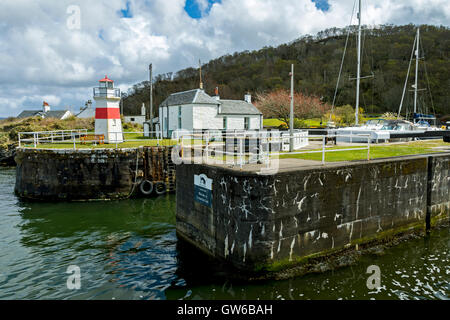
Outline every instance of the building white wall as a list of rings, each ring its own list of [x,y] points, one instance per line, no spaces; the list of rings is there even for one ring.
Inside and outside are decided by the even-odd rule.
[[[179,106],[159,107],[159,124],[162,131],[164,137],[170,137],[172,132],[178,129],[184,129],[189,131],[193,131],[193,105],[181,105],[181,127],[179,127],[179,120],[178,122],[179,114]],[[168,129],[166,126],[166,119],[168,119]]]
[[[210,105],[204,104],[200,105],[190,104],[188,105],[182,105],[181,110],[182,124],[181,128],[178,125],[178,106],[160,107],[159,110],[159,124],[164,137],[170,137],[172,132],[177,129],[182,129],[190,131],[194,130],[213,129],[223,130],[223,120],[224,116],[227,116],[227,130],[244,130],[244,118],[248,116],[250,125],[249,130],[262,129],[261,115],[225,115],[218,114],[218,109],[217,105]],[[167,114],[168,109],[169,128],[169,132],[167,132],[166,124]]]
[[[261,117],[258,115],[227,115],[227,129],[230,130],[243,130],[245,129],[244,124],[245,123],[244,118],[247,117],[249,118],[249,130],[252,130],[261,129],[261,120],[260,122]],[[220,117],[223,118],[223,116]]]
[[[98,97],[94,97],[96,108],[120,108],[120,98],[112,98]]]
[[[124,116],[124,122],[132,123],[136,123],[142,125],[145,121],[145,116],[138,115],[140,116]]]
[[[68,118],[72,116],[73,115],[68,109],[63,116],[62,115],[61,120],[67,119]]]
[[[218,116],[218,105],[195,105],[193,108],[193,130],[212,129],[223,129],[223,118],[220,116]]]

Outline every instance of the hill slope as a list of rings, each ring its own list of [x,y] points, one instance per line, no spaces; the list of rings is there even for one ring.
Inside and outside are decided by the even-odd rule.
[[[202,66],[205,90],[212,95],[215,87],[219,87],[221,98],[242,99],[247,91],[254,94],[279,88],[289,88],[290,81],[288,76],[292,62],[295,66],[296,90],[321,97],[328,102],[332,102],[347,33],[347,29],[332,28],[321,32],[314,36],[306,36],[275,48],[269,47],[254,51],[246,51],[223,56],[210,61]],[[361,106],[369,113],[380,113],[386,111],[397,111],[400,101],[416,31],[416,27],[412,25],[398,26],[385,25],[374,28],[365,28],[363,37],[362,76],[373,74],[374,78],[361,80]],[[419,102],[425,112],[432,112],[432,104],[438,114],[450,114],[449,98],[450,80],[450,28],[424,25],[421,28],[421,41],[424,58],[419,67],[419,87],[428,89],[427,76],[429,81],[430,91],[420,91]],[[154,90],[154,106],[158,106],[170,93],[186,90],[198,87],[199,78],[197,69],[188,68],[173,74],[169,73],[155,77]],[[354,26],[352,29],[344,62],[336,105],[355,104],[355,82],[349,79],[356,76],[356,43]],[[126,112],[138,114],[142,103],[149,101],[149,81],[144,81],[133,86],[126,95],[124,105]],[[408,92],[405,102],[411,112],[412,93]],[[411,68],[410,83],[412,85],[415,67],[413,62]],[[429,94],[431,90],[432,102]]]

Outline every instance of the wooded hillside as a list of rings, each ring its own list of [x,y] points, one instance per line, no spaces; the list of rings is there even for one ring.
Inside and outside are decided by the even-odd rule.
[[[275,47],[267,47],[254,51],[246,51],[223,56],[210,61],[202,66],[203,79],[205,91],[212,95],[215,87],[219,87],[220,97],[230,99],[243,99],[245,93],[249,92],[255,97],[257,93],[262,93],[281,88],[289,89],[290,83],[289,75],[291,62],[295,64],[295,82],[296,90],[306,94],[312,94],[331,104],[333,98],[348,29],[331,28],[323,31],[314,36],[305,36],[286,44]],[[374,75],[374,77],[361,80],[361,107],[368,113],[397,112],[401,97],[417,27],[413,25],[397,26],[383,25],[375,28],[364,27],[362,43],[363,50],[361,76]],[[421,28],[421,49],[424,60],[419,62],[419,88],[428,89],[419,93],[420,112],[433,112],[433,104],[436,114],[450,114],[449,98],[450,84],[450,28],[424,25]],[[199,87],[199,76],[198,69],[188,68],[177,72],[157,75],[154,80],[154,105],[157,113],[157,106],[171,93]],[[355,105],[355,81],[351,80],[356,74],[356,27],[350,27],[351,31],[341,77],[336,105]],[[142,101],[148,105],[149,97],[149,81],[144,81],[133,86],[126,94],[124,101],[124,109],[127,114],[139,114]],[[411,66],[409,83],[404,105],[411,111],[413,95],[410,91],[414,80],[415,62]]]

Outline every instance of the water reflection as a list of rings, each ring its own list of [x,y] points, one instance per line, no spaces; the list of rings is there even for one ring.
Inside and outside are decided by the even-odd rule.
[[[450,297],[449,229],[434,230],[429,238],[413,240],[388,250],[382,255],[365,256],[354,266],[320,274],[314,274],[283,281],[242,282],[229,280],[229,272],[220,264],[192,250],[177,238],[175,230],[175,199],[173,195],[152,199],[140,199],[112,202],[58,203],[33,203],[19,201],[13,193],[15,174],[12,169],[0,169],[0,299],[336,299],[446,299]],[[382,287],[377,290],[366,289],[367,267],[374,264],[380,266]],[[81,290],[67,290],[67,267],[73,263],[81,268]]]

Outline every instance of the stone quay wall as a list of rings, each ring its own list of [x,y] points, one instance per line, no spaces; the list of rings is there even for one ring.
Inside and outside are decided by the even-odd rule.
[[[313,257],[325,256],[350,247],[391,237],[396,234],[413,230],[430,228],[443,221],[449,221],[450,201],[449,191],[450,184],[449,167],[450,153],[421,156],[413,156],[343,163],[281,171],[273,175],[262,175],[248,171],[240,171],[222,167],[199,164],[185,164],[177,166],[177,232],[181,237],[208,254],[238,269],[253,272],[278,270],[304,262]],[[194,189],[194,175],[204,174],[212,180],[212,203],[210,207],[196,200]]]

